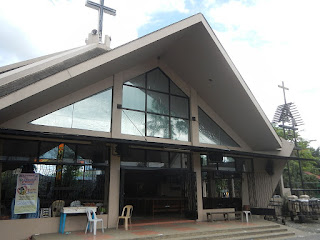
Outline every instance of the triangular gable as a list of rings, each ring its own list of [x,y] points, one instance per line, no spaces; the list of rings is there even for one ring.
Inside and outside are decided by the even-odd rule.
[[[155,59],[166,64],[182,79],[196,91],[216,114],[248,144],[253,150],[275,150],[282,146],[281,142],[270,123],[234,65],[201,13],[147,35],[85,62],[81,63],[55,75],[28,86],[2,98],[0,102],[0,124],[41,106],[38,100],[43,96],[49,96],[43,99],[43,104],[47,104],[53,100],[53,96],[60,98],[68,94],[74,89],[88,86],[129,68],[137,64],[151,59]],[[257,139],[257,134],[264,137]],[[70,88],[65,88],[66,84]]]

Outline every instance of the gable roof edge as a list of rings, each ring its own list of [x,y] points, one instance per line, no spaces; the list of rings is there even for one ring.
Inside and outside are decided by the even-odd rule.
[[[213,30],[207,21],[202,14],[200,14],[202,23],[208,32],[223,56],[234,73],[239,81],[243,88],[246,92],[259,113],[273,135],[275,139],[278,143],[280,148],[281,146],[282,148],[282,142],[280,138],[272,126],[269,120],[256,99],[248,86],[242,77],[240,73],[233,62],[224,48],[215,34]]]

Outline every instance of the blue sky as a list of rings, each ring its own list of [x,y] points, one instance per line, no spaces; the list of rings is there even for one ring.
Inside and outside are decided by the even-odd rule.
[[[112,39],[111,47],[116,47],[141,36],[200,12],[204,15],[210,25],[258,101],[267,116],[271,120],[278,105],[283,103],[282,91],[278,87],[282,80],[290,90],[287,94],[288,101],[294,102],[297,106],[305,125],[300,128],[302,136],[310,140],[318,140],[311,143],[315,147],[320,146],[320,131],[318,127],[319,111],[317,110],[320,98],[320,84],[318,70],[318,57],[320,53],[320,35],[319,30],[320,15],[318,11],[320,7],[320,1],[316,0],[177,0],[134,0],[105,0],[105,5],[117,10],[117,16],[104,15],[104,34],[111,35]],[[0,0],[0,66],[55,52],[84,45],[84,41],[90,31],[97,27],[97,11],[84,6],[86,0],[18,0],[14,1]]]

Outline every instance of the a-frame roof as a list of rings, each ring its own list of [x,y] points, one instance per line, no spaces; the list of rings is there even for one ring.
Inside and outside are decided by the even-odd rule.
[[[52,55],[38,61],[31,61],[31,64],[23,64],[0,68],[0,85],[0,124],[79,89],[90,85],[116,73],[152,58],[160,58],[188,84],[195,89],[205,102],[254,150],[273,150],[281,148],[281,141],[261,108],[202,14],[198,14],[152,33],[109,51],[100,44],[95,44]]]

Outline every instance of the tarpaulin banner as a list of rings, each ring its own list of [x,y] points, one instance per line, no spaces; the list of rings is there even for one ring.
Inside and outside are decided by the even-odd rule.
[[[20,173],[17,178],[17,185],[15,199],[14,214],[36,213],[37,209],[38,190],[39,180],[39,174],[31,173]]]

